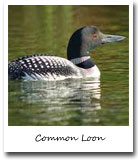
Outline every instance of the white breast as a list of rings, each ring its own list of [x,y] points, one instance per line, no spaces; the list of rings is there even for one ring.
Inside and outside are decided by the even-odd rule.
[[[100,78],[100,71],[96,65],[88,69],[82,69],[82,72],[85,78],[86,77],[99,78]]]

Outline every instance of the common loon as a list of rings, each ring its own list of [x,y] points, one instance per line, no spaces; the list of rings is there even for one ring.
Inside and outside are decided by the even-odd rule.
[[[96,26],[87,26],[80,28],[74,32],[69,41],[67,49],[67,59],[55,56],[39,55],[35,55],[22,57],[16,60],[10,61],[8,64],[8,73],[9,79],[15,79],[34,80],[62,80],[68,78],[86,78],[84,77],[100,78],[100,72],[98,68],[94,63],[90,57],[89,55],[89,51],[103,44],[122,40],[126,37],[123,36],[111,35],[102,34]]]

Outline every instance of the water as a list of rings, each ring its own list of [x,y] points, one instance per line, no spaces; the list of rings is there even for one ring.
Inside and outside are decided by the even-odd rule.
[[[105,45],[101,47],[94,49],[90,54],[94,61],[101,71],[101,77],[100,81],[95,81],[91,79],[70,79],[62,81],[50,82],[38,81],[34,82],[14,81],[9,80],[9,85],[8,83],[9,91],[8,96],[9,100],[8,119],[9,125],[14,126],[24,126],[41,125],[48,126],[50,125],[55,126],[59,125],[76,126],[124,126],[129,125],[129,93],[128,89],[129,73],[129,51],[128,44],[129,40],[128,35],[128,21],[129,23],[128,14],[128,6],[9,6],[9,33],[8,37],[9,59],[10,60],[26,55],[37,53],[47,53],[50,55],[56,55],[62,57],[66,57],[66,50],[69,38],[74,31],[81,26],[96,25],[104,33],[120,35],[127,37],[124,41]]]

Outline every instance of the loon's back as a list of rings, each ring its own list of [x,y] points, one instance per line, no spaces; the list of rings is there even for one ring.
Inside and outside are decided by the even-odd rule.
[[[9,62],[8,67],[8,71],[9,79],[15,79],[34,80],[55,80],[53,79],[59,80],[69,78],[76,78],[80,76],[80,72],[77,66],[76,66],[70,61],[64,58],[53,56],[46,56],[42,55],[36,56],[36,55],[34,56],[28,56],[20,58],[14,61]]]

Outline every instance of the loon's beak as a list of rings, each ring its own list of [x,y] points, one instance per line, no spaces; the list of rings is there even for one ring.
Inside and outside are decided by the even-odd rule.
[[[108,35],[101,33],[100,33],[102,44],[106,43],[110,43],[118,41],[121,41],[125,39],[127,37],[115,35]]]

